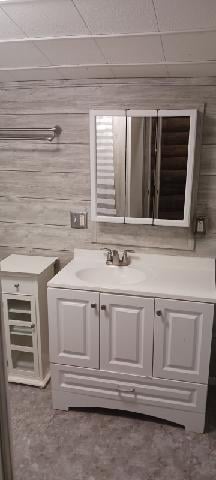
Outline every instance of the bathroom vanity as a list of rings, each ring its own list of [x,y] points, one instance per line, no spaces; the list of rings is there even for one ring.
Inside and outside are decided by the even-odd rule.
[[[216,299],[215,280],[215,263],[214,259],[177,256],[138,254],[130,254],[130,265],[123,266],[106,265],[106,257],[103,251],[75,250],[74,259],[61,272],[48,282],[48,299],[50,352],[53,404],[54,408],[66,410],[70,407],[100,407],[133,411],[166,419],[184,425],[186,429],[196,432],[204,432],[205,416],[214,311],[214,304]]]

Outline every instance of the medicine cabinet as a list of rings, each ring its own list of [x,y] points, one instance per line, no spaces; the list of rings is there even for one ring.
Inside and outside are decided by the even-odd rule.
[[[91,208],[93,221],[102,222],[142,224],[189,227],[191,222],[191,211],[196,134],[197,110],[170,110],[90,110],[90,142],[91,164]]]

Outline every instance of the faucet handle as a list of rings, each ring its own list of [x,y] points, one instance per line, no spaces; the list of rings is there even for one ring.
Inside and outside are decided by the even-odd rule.
[[[128,257],[127,253],[134,253],[134,250],[132,249],[125,249],[123,252],[122,258],[121,259],[121,263],[124,267],[124,265],[129,265],[130,261],[130,259]]]
[[[111,249],[109,248],[103,247],[99,249],[102,250],[103,250],[107,252],[106,260],[106,264],[108,265],[112,264],[113,260],[113,253]]]

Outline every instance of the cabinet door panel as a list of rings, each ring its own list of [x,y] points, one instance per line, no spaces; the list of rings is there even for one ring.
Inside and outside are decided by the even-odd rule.
[[[5,328],[5,332],[7,345],[8,371],[9,375],[32,376],[39,377],[39,371],[38,340],[38,327],[36,311],[36,302],[33,296],[2,294]]]
[[[48,295],[49,325],[50,353],[50,362],[95,368],[99,368],[99,313],[98,309],[99,301],[99,294],[94,292],[88,292],[74,291],[62,289],[54,289],[48,288]],[[94,304],[97,306],[92,308],[90,304]]]
[[[101,338],[100,363],[101,369],[111,371],[121,372],[144,375],[148,376],[152,375],[152,360],[154,303],[153,299],[144,299],[140,297],[130,297],[118,295],[101,294],[101,307],[105,306],[105,310],[101,310],[100,317],[100,328]]]
[[[208,377],[211,346],[213,318],[214,309],[213,305],[191,302],[171,300],[156,299],[155,303],[154,342],[154,362],[153,375],[157,377],[203,383],[208,384]]]

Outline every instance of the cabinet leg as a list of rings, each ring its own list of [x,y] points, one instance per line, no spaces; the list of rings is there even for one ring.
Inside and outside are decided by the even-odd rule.
[[[204,432],[205,426],[205,414],[191,414],[190,419],[189,417],[186,424],[185,422],[185,429],[187,432],[202,433]]]
[[[68,411],[69,409],[68,405],[62,397],[62,395],[55,391],[52,391],[52,402],[53,408],[57,410],[61,410]]]

